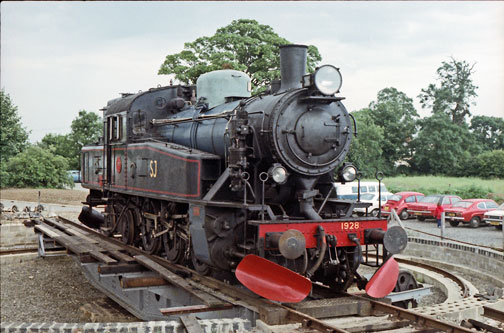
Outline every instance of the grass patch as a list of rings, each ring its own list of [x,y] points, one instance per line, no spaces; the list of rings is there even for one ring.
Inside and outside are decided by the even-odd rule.
[[[397,177],[386,178],[383,180],[390,192],[396,193],[402,191],[417,191],[426,194],[453,194],[458,195],[464,199],[475,198],[490,198],[500,202],[504,201],[504,180],[500,179],[486,179],[462,177],[425,176],[412,176],[410,177],[401,176]]]

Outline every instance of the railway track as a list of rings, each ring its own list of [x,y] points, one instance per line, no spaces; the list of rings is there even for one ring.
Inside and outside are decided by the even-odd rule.
[[[75,255],[83,265],[97,270],[99,274],[115,276],[128,273],[142,272],[146,271],[150,274],[137,277],[120,277],[122,287],[130,288],[159,287],[168,284],[183,292],[186,298],[196,299],[198,304],[164,307],[158,309],[161,314],[167,316],[178,316],[190,313],[215,313],[247,311],[254,314],[269,324],[301,323],[304,328],[325,332],[348,332],[315,316],[310,304],[328,300],[337,300],[330,309],[345,309],[347,315],[364,315],[389,314],[390,318],[384,318],[375,327],[399,327],[408,325],[418,330],[435,329],[450,332],[471,332],[467,329],[426,315],[420,314],[365,297],[336,292],[314,283],[311,300],[297,304],[282,304],[261,298],[247,290],[210,277],[200,275],[191,269],[184,266],[172,264],[163,258],[149,254],[135,247],[129,246],[94,231],[76,222],[62,217],[54,218],[43,218],[38,220],[35,229],[56,243],[66,248],[68,252]],[[348,309],[353,308],[349,304],[361,309],[360,313],[356,312],[352,313]],[[131,306],[121,299],[118,303],[130,310]],[[110,292],[102,286],[101,290],[110,296]],[[366,329],[372,331],[371,326]]]

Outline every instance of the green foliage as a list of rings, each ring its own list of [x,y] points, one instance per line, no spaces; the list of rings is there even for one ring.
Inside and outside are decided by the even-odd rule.
[[[218,29],[212,37],[201,37],[192,42],[184,43],[184,50],[175,54],[167,55],[164,62],[159,69],[158,74],[175,74],[175,78],[186,84],[194,84],[199,76],[204,73],[225,68],[239,70],[248,74],[251,78],[254,91],[262,90],[274,80],[280,78],[279,59],[278,47],[290,43],[285,39],[278,36],[270,26],[259,24],[256,20],[246,19],[233,20],[229,25]],[[316,64],[322,59],[316,46],[309,46],[307,66],[310,72],[314,71]]]
[[[419,116],[414,107],[413,100],[406,95],[392,87],[383,89],[378,93],[376,102],[371,102],[369,108],[371,111],[370,115],[376,125],[383,129],[382,156],[383,162],[385,169],[383,171],[390,175],[396,172],[394,165],[401,160],[408,160],[411,156],[411,151],[410,144],[416,131],[416,121]]]
[[[69,135],[68,139],[71,143],[72,150],[69,157],[69,165],[70,169],[80,169],[80,152],[83,146],[86,145],[98,142],[103,133],[103,126],[102,119],[97,114],[83,110],[80,110],[78,117],[73,120],[71,126],[71,132]]]
[[[411,162],[413,170],[423,174],[453,175],[455,171],[465,167],[461,163],[466,155],[466,151],[474,154],[478,152],[478,148],[475,146],[468,128],[465,124],[459,125],[452,123],[447,115],[438,112],[430,117],[419,120],[420,129],[417,136],[412,143],[414,150],[414,155]]]
[[[374,175],[377,170],[383,170],[382,148],[384,139],[383,129],[375,124],[371,115],[371,110],[367,109],[363,109],[361,110],[352,112],[357,122],[358,136],[353,138],[347,160],[353,163],[359,171],[363,172],[365,176],[369,176]]]
[[[504,179],[504,150],[496,150],[484,152],[476,156],[474,163],[476,166],[476,171],[474,175],[479,177],[486,178],[497,178]]]
[[[463,124],[465,121],[465,117],[471,115],[469,108],[473,98],[477,97],[476,89],[479,87],[473,85],[471,76],[475,64],[471,65],[464,61],[458,61],[451,57],[451,62],[442,62],[442,64],[437,70],[437,79],[440,85],[431,84],[426,88],[421,90],[421,94],[418,97],[423,108],[431,108],[434,114],[442,113],[448,115],[454,124]]]
[[[477,141],[482,147],[483,150],[491,150],[504,149],[504,119],[496,117],[482,116],[474,116],[471,120],[470,128],[473,134]]]
[[[48,133],[50,134],[46,134],[38,144],[41,148],[49,150],[55,154],[62,156],[70,160],[73,157],[74,151],[73,143],[70,138],[69,134],[65,135]]]
[[[0,129],[0,163],[3,164],[9,159],[25,149],[28,144],[28,138],[29,132],[23,127],[17,111],[17,107],[12,102],[9,95],[2,89],[0,92],[1,116]]]
[[[65,185],[73,187],[73,182],[67,173],[68,165],[67,160],[61,156],[55,155],[50,151],[37,146],[31,146],[19,154],[12,158],[6,163],[5,170],[2,170],[3,175],[2,180],[2,187],[8,186],[11,187],[34,187],[57,188],[63,188]]]
[[[384,182],[389,190],[394,193],[405,191],[415,191],[423,193],[427,195],[432,194],[452,194],[459,195],[462,199],[477,198],[486,198],[493,199],[497,201],[504,201],[504,180],[487,180],[479,178],[455,177],[429,176],[412,176],[402,177],[385,178]]]

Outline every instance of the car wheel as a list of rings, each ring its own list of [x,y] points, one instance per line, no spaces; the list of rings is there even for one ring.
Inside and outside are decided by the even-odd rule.
[[[502,225],[498,225],[496,226],[495,226],[497,230],[502,230],[503,226],[502,228]]]
[[[423,216],[419,216],[416,218],[420,221],[425,221],[426,218]]]
[[[378,209],[375,209],[371,211],[371,216],[375,217],[378,216]]]
[[[401,220],[407,220],[409,217],[409,215],[406,209],[403,209],[400,213],[399,215]]]
[[[453,227],[455,227],[459,225],[459,221],[449,221],[450,225]]]
[[[476,216],[472,218],[471,219],[469,223],[470,227],[475,228],[477,228],[479,226],[480,222],[480,218]]]

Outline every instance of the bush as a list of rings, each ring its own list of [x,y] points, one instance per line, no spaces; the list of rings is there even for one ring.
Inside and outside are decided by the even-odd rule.
[[[73,187],[73,182],[67,172],[68,166],[67,160],[61,156],[55,155],[48,150],[36,146],[32,146],[7,161],[5,168],[2,168],[2,187],[8,186],[11,187],[34,187],[57,188],[63,188],[65,185]]]
[[[477,167],[476,176],[484,178],[504,178],[504,150],[493,150],[495,151],[485,152],[475,157],[475,163]]]

